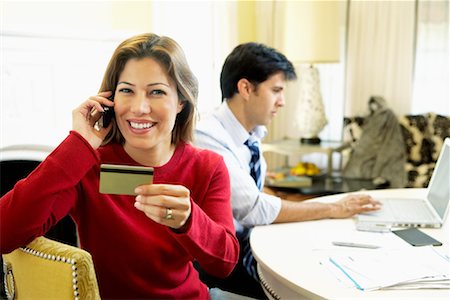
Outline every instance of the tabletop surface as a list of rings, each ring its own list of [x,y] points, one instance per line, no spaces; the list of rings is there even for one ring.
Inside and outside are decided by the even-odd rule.
[[[339,282],[336,277],[320,263],[320,250],[329,251],[337,248],[330,243],[336,240],[351,240],[355,242],[369,242],[377,241],[378,236],[386,233],[356,231],[354,219],[333,219],[258,226],[253,229],[250,240],[253,253],[261,268],[267,272],[284,286],[295,292],[308,298],[343,299],[351,298],[356,299],[364,298],[373,299],[450,299],[450,289],[430,290],[391,290],[361,291],[353,287],[348,287]],[[412,197],[425,196],[427,189],[390,189],[386,190],[363,191],[376,198],[377,196]],[[436,247],[439,252],[449,257],[449,224],[448,217],[442,229],[428,229],[422,228],[421,230],[442,242],[444,246]],[[316,198],[311,201],[330,202],[338,200],[346,194],[335,195]],[[404,247],[413,247],[408,244]],[[392,237],[392,233],[387,233]]]
[[[297,152],[328,152],[339,149],[348,145],[346,143],[339,141],[328,141],[324,140],[319,144],[303,144],[297,139],[281,139],[283,140],[278,140],[270,142],[263,142],[262,147],[263,151],[283,151],[283,150],[291,152],[294,154]]]

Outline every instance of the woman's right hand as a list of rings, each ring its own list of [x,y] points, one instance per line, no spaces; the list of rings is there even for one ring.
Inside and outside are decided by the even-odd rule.
[[[93,148],[96,149],[100,146],[107,134],[111,128],[111,124],[106,128],[99,128],[99,130],[94,127],[100,116],[101,112],[103,112],[102,104],[113,108],[114,102],[106,98],[112,95],[111,91],[106,92],[102,92],[97,95],[89,97],[89,99],[84,102],[72,112],[72,130],[77,132],[86,139]]]

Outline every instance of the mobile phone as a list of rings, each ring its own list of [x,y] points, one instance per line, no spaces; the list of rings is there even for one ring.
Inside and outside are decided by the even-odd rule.
[[[101,116],[99,120],[98,121],[98,125],[103,128],[107,128],[111,122],[111,121],[115,114],[114,111],[113,107],[105,106],[107,105],[102,105],[102,106],[104,110],[101,114]],[[113,101],[114,97],[112,94],[110,97],[107,98],[112,101]]]
[[[357,221],[356,224],[356,229],[359,231],[380,232],[390,232],[391,230],[391,225],[392,224],[369,221]]]
[[[428,235],[416,228],[408,228],[408,229],[392,231],[395,234],[413,246],[423,246],[427,245],[440,246],[443,244],[432,237]]]
[[[151,184],[153,181],[154,168],[150,167],[122,165],[110,164],[101,164],[100,169],[100,182],[99,189],[100,193],[106,194],[137,195],[133,192],[137,186],[144,184]]]

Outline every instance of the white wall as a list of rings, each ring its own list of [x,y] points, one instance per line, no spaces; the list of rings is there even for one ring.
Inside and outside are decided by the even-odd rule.
[[[116,46],[125,38],[138,33],[150,31],[151,17],[151,7],[148,2],[115,1],[89,2],[44,2],[2,1],[0,5],[1,35],[1,59],[0,72],[1,76],[0,113],[0,147],[16,144],[39,144],[57,146],[71,129],[71,111],[89,96],[97,93],[107,64]]]
[[[50,2],[36,1],[32,2],[2,1],[0,5],[1,11],[1,86],[1,128],[0,147],[16,144],[38,144],[57,145],[67,134],[71,127],[71,111],[89,96],[97,93],[106,66],[115,47],[124,39],[143,32],[151,32],[172,37],[180,44],[194,73],[199,80],[200,88],[198,107],[200,112],[207,112],[220,103],[219,73],[225,57],[237,43],[236,3],[225,1],[193,1],[187,2],[165,1],[56,1]]]

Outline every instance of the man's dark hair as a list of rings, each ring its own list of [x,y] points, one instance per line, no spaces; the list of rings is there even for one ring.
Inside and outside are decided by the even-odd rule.
[[[225,61],[221,71],[220,82],[222,94],[222,100],[230,98],[237,92],[237,84],[240,79],[244,78],[256,86],[278,72],[283,72],[287,81],[296,79],[296,74],[293,64],[280,52],[263,44],[251,42],[238,45],[228,56]]]

